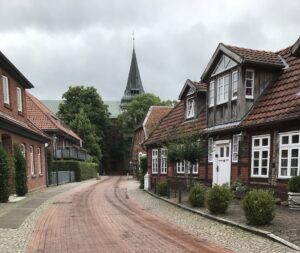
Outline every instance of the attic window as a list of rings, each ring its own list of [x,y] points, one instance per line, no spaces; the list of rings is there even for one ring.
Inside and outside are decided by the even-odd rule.
[[[193,108],[195,108],[194,103],[195,105],[194,99],[195,98],[191,97],[187,99],[186,106],[186,118],[189,119],[194,117],[194,113],[195,109]]]

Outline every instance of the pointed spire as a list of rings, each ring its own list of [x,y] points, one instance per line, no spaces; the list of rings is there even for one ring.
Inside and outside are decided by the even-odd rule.
[[[134,96],[139,94],[144,93],[144,91],[140,75],[137,60],[135,50],[135,43],[134,45],[135,40],[134,33],[133,34],[133,49],[131,63],[128,78],[127,85],[123,96],[121,101],[122,105],[124,103],[130,102]]]

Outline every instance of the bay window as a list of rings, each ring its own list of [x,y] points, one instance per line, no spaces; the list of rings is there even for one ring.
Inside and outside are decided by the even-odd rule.
[[[268,177],[269,169],[269,163],[270,143],[270,135],[263,135],[259,136],[253,136],[252,139],[252,147],[251,168],[251,176],[254,177],[264,177],[264,178]]]
[[[221,104],[226,102],[228,101],[229,85],[229,74],[223,76],[218,78],[217,81],[217,104]]]

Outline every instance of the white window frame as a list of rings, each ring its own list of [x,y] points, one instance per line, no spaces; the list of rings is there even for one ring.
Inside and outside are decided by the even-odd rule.
[[[238,157],[239,147],[240,135],[233,135],[232,154],[232,162],[236,163],[237,161],[238,163]]]
[[[184,174],[185,172],[185,161],[180,161],[182,162],[177,162],[176,165],[176,170],[177,174]]]
[[[41,152],[41,148],[37,148],[37,152],[38,166],[38,171],[39,175],[42,175],[42,167]]]
[[[195,101],[194,97],[189,97],[188,99],[187,97],[186,106],[186,119],[189,119],[194,117],[195,113]],[[190,106],[191,103],[191,108]]]
[[[167,150],[166,148],[162,148],[161,151],[161,174],[167,174],[167,167],[168,169],[167,165],[168,167],[167,162]]]
[[[194,174],[198,174],[199,170],[199,162],[197,161],[196,163],[192,165],[192,173]]]
[[[34,158],[34,148],[31,144],[30,149],[30,161],[31,175],[34,176],[35,174]]]
[[[245,87],[244,85],[245,91],[245,98],[248,99],[253,99],[254,97],[254,87],[255,75],[255,71],[252,69],[246,69],[245,74]],[[253,75],[251,79],[249,78],[247,78],[247,72],[251,72]],[[251,82],[251,86],[252,87],[247,87],[247,81],[248,80],[253,81]],[[247,95],[247,88],[249,89],[250,88],[251,90],[252,95]]]
[[[229,85],[230,81],[229,74],[225,74],[217,79],[217,103],[218,105],[221,104],[228,102],[229,92]],[[228,81],[228,83],[225,83],[226,78]]]
[[[2,75],[2,79],[3,91],[3,99],[4,103],[9,105],[10,103],[10,99],[9,84],[8,77],[4,75]]]
[[[26,147],[24,143],[21,143],[20,148],[20,150],[24,158],[26,158]]]
[[[18,111],[21,112],[23,111],[23,106],[22,95],[22,91],[20,87],[18,87],[16,88],[17,94],[17,103]]]
[[[270,135],[260,135],[258,136],[253,136],[252,139],[252,147],[251,166],[251,177],[256,178],[268,178],[269,176],[270,155]],[[263,152],[266,151],[268,152],[267,159],[267,170],[266,175],[262,175],[262,152]],[[259,156],[258,160],[259,160],[258,170],[258,174],[254,174],[254,154],[255,152],[259,152]],[[262,144],[262,140],[264,139],[268,139],[268,146],[263,146]],[[259,146],[254,147],[254,144],[255,140],[259,140],[260,144]]]
[[[291,168],[292,168],[291,164],[292,160],[291,154],[293,149],[298,149],[298,162],[297,175],[300,175],[300,131],[295,131],[291,132],[279,133],[279,163],[278,174],[278,178],[283,179],[288,179],[292,177],[291,174]],[[287,175],[285,176],[281,175],[282,165],[282,150],[287,150],[288,154],[287,159]],[[298,135],[299,141],[299,143],[292,143],[292,136],[295,136],[293,135]],[[287,144],[283,144],[282,141],[282,137],[288,137],[288,142]]]
[[[232,86],[231,84],[232,90],[232,100],[236,100],[237,98],[238,89],[239,75],[239,71],[237,70],[235,71],[233,71],[231,75],[231,82]],[[234,76],[236,73],[237,79],[238,80],[234,80]],[[236,92],[236,95],[233,94]]]
[[[158,172],[158,149],[152,149],[152,174],[157,174]]]
[[[215,106],[214,105],[214,89],[215,81],[211,81],[210,83],[209,92],[209,107]]]
[[[209,138],[208,139],[208,162],[213,162],[213,144],[214,146],[213,142],[213,138],[211,137]]]

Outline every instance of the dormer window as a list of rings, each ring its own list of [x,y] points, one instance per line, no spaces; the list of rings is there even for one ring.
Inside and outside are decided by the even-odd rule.
[[[245,97],[248,99],[253,99],[254,97],[254,70],[247,69],[245,75]]]
[[[195,98],[191,97],[187,99],[186,106],[186,118],[189,119],[194,117],[195,108],[194,103],[195,105],[194,99]]]
[[[227,74],[217,79],[217,104],[220,104],[228,102],[229,86],[229,74]]]
[[[6,76],[2,75],[3,92],[4,103],[9,105],[10,104],[9,89],[9,85],[8,78]]]

